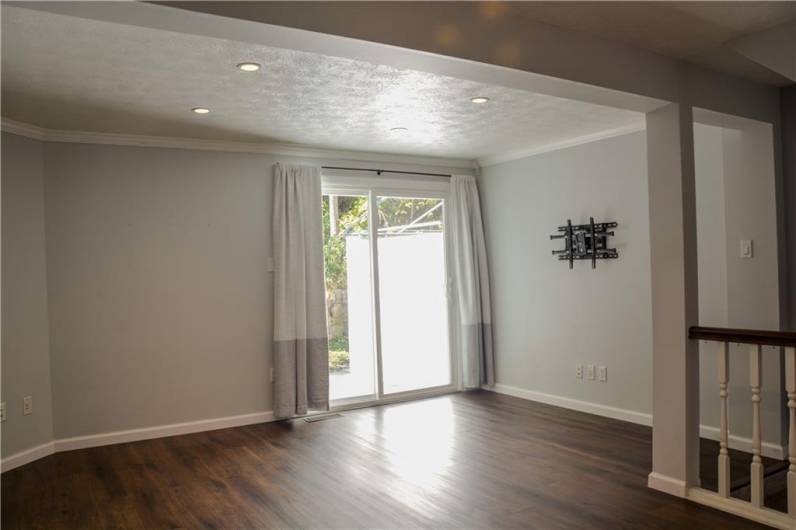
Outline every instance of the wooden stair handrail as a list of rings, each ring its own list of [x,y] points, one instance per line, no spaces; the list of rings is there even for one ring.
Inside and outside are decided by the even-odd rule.
[[[773,331],[710,327],[692,326],[689,330],[689,338],[695,340],[702,340],[733,343],[753,344],[770,346],[791,347],[796,347],[796,332]]]
[[[777,520],[771,519],[773,526],[784,529],[796,529],[796,333],[791,332],[691,326],[688,333],[690,340],[716,341],[718,348],[717,365],[718,395],[720,407],[719,424],[719,453],[717,461],[717,494],[708,493],[706,504],[765,523],[776,514]],[[766,476],[762,458],[763,445],[762,438],[762,356],[763,346],[784,347],[784,379],[788,408],[788,439],[786,484],[787,504],[787,514],[780,518],[779,514],[765,507],[766,489]],[[729,448],[729,415],[730,343],[748,344],[748,380],[751,391],[752,419],[751,462],[749,466],[749,503],[732,499],[731,466]],[[692,488],[696,494],[689,493],[689,497],[697,499],[703,490]]]

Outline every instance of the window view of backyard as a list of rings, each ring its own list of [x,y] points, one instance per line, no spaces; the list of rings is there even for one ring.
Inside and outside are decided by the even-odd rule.
[[[373,336],[373,318],[371,288],[370,247],[368,223],[367,196],[323,195],[323,214],[327,325],[329,341],[330,396],[333,400],[376,394],[375,355]],[[356,323],[355,329],[349,330],[349,323]]]
[[[376,210],[377,226],[382,369],[385,394],[450,384],[443,231],[443,200],[436,199],[378,197]],[[323,195],[324,244],[331,399],[335,400],[377,394],[370,245],[367,196]]]

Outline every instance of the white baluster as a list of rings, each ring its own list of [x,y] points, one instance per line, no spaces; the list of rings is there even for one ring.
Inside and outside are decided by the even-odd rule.
[[[764,498],[763,494],[764,490],[763,479],[763,466],[761,456],[761,418],[760,414],[761,358],[761,345],[752,345],[750,348],[750,381],[752,396],[753,421],[752,452],[753,455],[750,472],[751,484],[751,502],[753,506],[762,507]]]
[[[719,344],[718,361],[718,371],[720,406],[720,438],[719,442],[720,448],[718,460],[718,492],[723,497],[729,497],[730,493],[730,458],[728,452],[728,393],[729,371],[728,343],[724,342]]]
[[[788,452],[790,465],[787,475],[787,483],[788,513],[792,518],[796,518],[796,348],[792,347],[785,348],[786,372],[786,388],[788,400],[789,418],[789,439]]]

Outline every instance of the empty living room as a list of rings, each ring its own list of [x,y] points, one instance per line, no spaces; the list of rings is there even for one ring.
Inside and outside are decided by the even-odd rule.
[[[130,529],[722,529],[796,529],[796,1],[4,1],[0,2],[1,166],[0,526],[5,530]]]

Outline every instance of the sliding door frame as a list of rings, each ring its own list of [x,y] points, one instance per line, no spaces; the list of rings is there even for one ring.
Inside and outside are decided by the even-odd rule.
[[[455,306],[451,260],[450,238],[448,234],[450,223],[450,186],[447,179],[407,179],[357,175],[335,170],[333,175],[324,174],[322,180],[322,195],[349,195],[366,196],[368,201],[368,232],[370,243],[371,298],[376,378],[376,394],[335,400],[330,404],[333,411],[414,399],[461,391],[460,362],[454,329],[457,329],[459,316]],[[446,385],[385,394],[382,356],[378,253],[378,204],[376,200],[380,197],[439,199],[443,201],[443,238],[446,285],[445,291],[447,311],[450,383]]]

